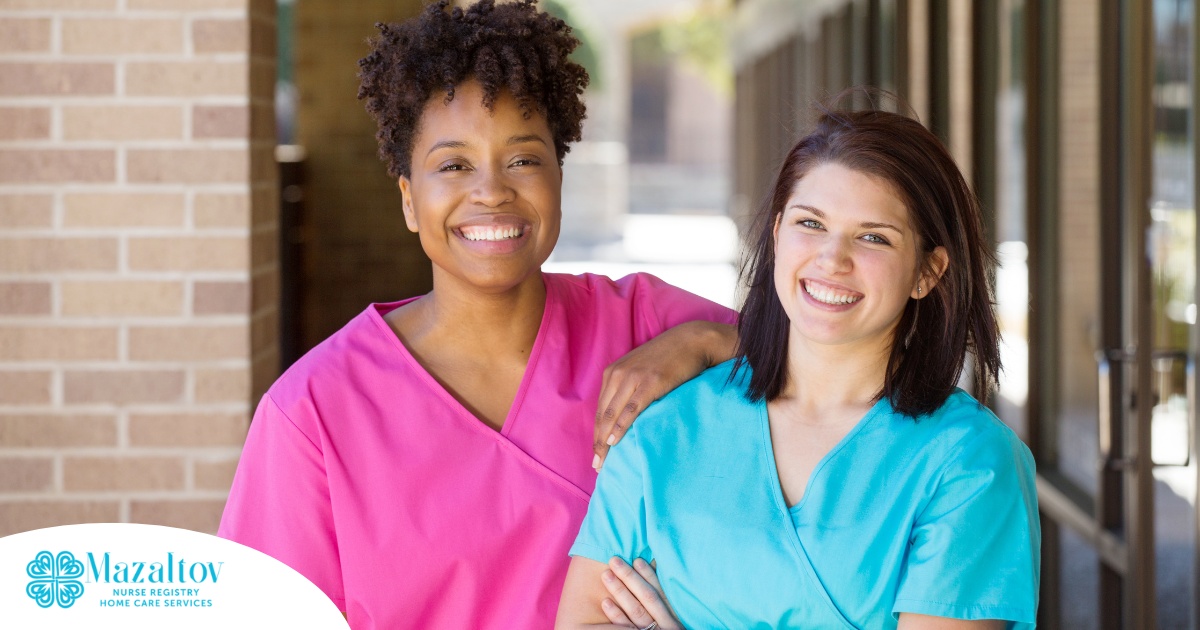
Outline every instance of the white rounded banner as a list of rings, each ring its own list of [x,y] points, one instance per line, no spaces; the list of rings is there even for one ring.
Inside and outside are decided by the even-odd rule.
[[[237,543],[192,531],[153,525],[104,523],[60,526],[0,537],[0,628],[76,629],[83,627],[138,629],[286,628],[347,629],[347,623],[332,602],[311,582],[278,560]]]

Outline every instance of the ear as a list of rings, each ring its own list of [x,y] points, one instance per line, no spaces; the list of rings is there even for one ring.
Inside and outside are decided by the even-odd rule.
[[[776,215],[772,231],[773,237],[773,244],[772,249],[773,253],[777,250],[778,242],[778,234],[781,224],[783,213],[781,212]]]
[[[915,286],[909,295],[914,299],[922,299],[930,294],[948,268],[950,263],[948,252],[943,246],[937,246],[926,258],[918,283],[920,290]]]
[[[402,209],[407,227],[411,232],[416,233],[419,231],[414,208],[413,207],[411,189],[411,182],[407,177],[401,176],[398,181],[398,186],[402,196]]]

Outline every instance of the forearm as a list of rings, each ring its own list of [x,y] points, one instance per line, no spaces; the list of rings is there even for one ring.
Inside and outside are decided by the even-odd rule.
[[[603,586],[601,576],[606,569],[605,564],[584,557],[576,556],[571,559],[556,618],[555,630],[573,630],[583,628],[619,628],[619,626],[611,624],[601,608],[601,603],[607,596],[607,591]]]
[[[663,334],[678,332],[682,339],[679,347],[691,350],[698,353],[706,367],[711,367],[733,358],[737,343],[737,331],[733,325],[700,320],[679,324]]]

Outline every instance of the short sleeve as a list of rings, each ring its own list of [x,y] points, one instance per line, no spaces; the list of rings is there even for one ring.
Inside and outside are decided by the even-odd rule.
[[[268,394],[260,402],[251,425],[217,535],[256,549],[285,563],[313,582],[342,610],[346,610],[327,478],[320,448],[291,421]]]
[[[647,540],[644,482],[645,476],[644,458],[636,439],[637,425],[635,425],[621,442],[613,446],[601,470],[584,519],[577,537],[569,552],[570,556],[582,556],[605,564],[612,556],[619,556],[630,562],[638,556],[649,562],[654,559]]]
[[[618,284],[633,283],[634,309],[642,328],[639,332],[639,343],[647,341],[665,330],[686,322],[701,320],[736,325],[737,312],[669,284],[651,274],[639,273],[617,280]]]
[[[1035,620],[1039,582],[1040,536],[1032,456],[1024,444],[1000,426],[972,437],[945,468],[935,491],[913,529],[893,611],[963,619],[1002,619],[1010,622],[1009,627],[1028,628]]]

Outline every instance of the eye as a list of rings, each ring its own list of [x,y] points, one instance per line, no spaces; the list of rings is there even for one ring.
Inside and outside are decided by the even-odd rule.
[[[890,245],[890,241],[878,234],[871,233],[862,236],[861,238],[866,241],[875,244],[886,245]]]
[[[511,166],[535,166],[540,165],[540,161],[534,158],[528,157],[524,157],[516,159],[512,162]]]
[[[823,229],[823,225],[818,221],[814,219],[802,219],[797,221],[797,225],[807,228],[817,230]]]
[[[457,162],[450,162],[442,165],[437,168],[438,172],[447,172],[462,171],[467,170],[467,165]]]

